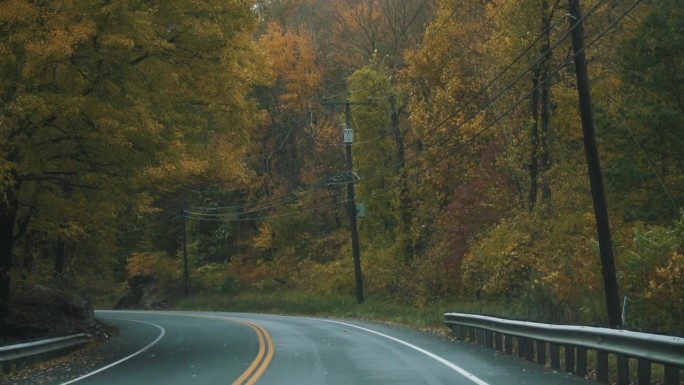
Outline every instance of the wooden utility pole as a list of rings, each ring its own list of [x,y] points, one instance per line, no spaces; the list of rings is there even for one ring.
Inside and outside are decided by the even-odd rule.
[[[582,17],[579,0],[568,0],[571,22],[572,40],[581,118],[584,144],[589,176],[599,245],[602,270],[609,325],[614,328],[618,328],[622,325],[620,311],[618,291],[612,245],[605,194],[599,160],[593,117],[592,103],[589,82],[584,44]]]
[[[351,128],[351,116],[350,101],[345,101],[345,115],[344,140],[346,159],[346,163],[349,180],[347,183],[348,209],[350,221],[351,236],[355,278],[357,302],[360,304],[364,302],[364,298],[359,243],[356,216],[357,218],[356,208],[352,156],[352,151],[351,147],[353,140],[353,132]]]
[[[363,284],[357,223],[357,211],[355,199],[354,178],[351,146],[353,142],[353,132],[351,126],[351,105],[354,104],[362,105],[369,104],[369,102],[352,102],[347,100],[342,102],[326,101],[323,103],[329,105],[336,105],[343,104],[345,117],[344,130],[344,139],[346,162],[346,172],[347,176],[345,183],[347,186],[347,207],[350,223],[353,259],[355,276],[355,285],[357,301],[360,304],[364,302]]]

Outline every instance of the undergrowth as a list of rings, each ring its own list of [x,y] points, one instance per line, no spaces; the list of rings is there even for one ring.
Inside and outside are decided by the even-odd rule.
[[[453,312],[495,314],[506,314],[507,309],[503,305],[491,304],[443,302],[416,307],[379,297],[369,297],[363,304],[358,304],[355,297],[338,295],[323,295],[290,291],[282,291],[270,293],[264,293],[244,292],[234,296],[215,294],[192,295],[178,299],[173,307],[177,310],[216,311],[256,313],[321,317],[361,319],[396,323],[419,328],[443,328],[444,313]]]

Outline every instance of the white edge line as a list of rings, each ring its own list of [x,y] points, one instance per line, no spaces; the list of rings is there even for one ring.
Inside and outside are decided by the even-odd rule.
[[[320,321],[333,323],[342,325],[362,330],[369,333],[375,334],[406,346],[419,352],[443,364],[462,375],[471,381],[479,385],[489,385],[489,384],[471,373],[439,356],[407,342],[385,334],[369,329],[355,325],[343,322],[331,320],[320,319]]]
[[[124,319],[118,319],[118,320],[134,322],[142,323],[151,325],[157,327],[161,332],[157,338],[146,346],[138,351],[126,357],[108,365],[87,374],[82,376],[63,383],[61,385],[71,384],[91,376],[99,373],[123,362],[132,358],[142,353],[157,343],[158,341],[162,339],[166,332],[164,328],[156,324],[148,322],[136,320]]]

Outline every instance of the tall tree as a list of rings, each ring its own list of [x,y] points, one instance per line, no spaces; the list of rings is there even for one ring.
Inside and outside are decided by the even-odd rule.
[[[265,51],[273,73],[272,86],[263,88],[260,93],[261,104],[267,112],[268,121],[264,121],[264,134],[261,139],[263,155],[261,169],[269,176],[272,185],[280,175],[289,186],[285,189],[296,187],[302,171],[303,161],[312,148],[311,136],[305,133],[314,130],[314,123],[320,113],[321,106],[318,98],[322,77],[312,39],[305,30],[284,30],[282,26],[276,22],[271,22],[259,40]]]
[[[531,152],[529,164],[530,178],[529,198],[528,203],[530,210],[534,209],[537,202],[537,196],[539,187],[538,182],[541,177],[542,181],[546,177],[542,175],[550,169],[550,160],[549,147],[550,135],[551,85],[553,81],[550,68],[552,64],[551,35],[551,25],[558,2],[551,4],[549,0],[542,0],[539,5],[541,42],[538,55],[532,59],[537,62],[533,64],[531,91],[530,90],[531,117],[530,140]],[[541,183],[542,198],[548,202],[551,191],[548,183]]]
[[[154,4],[134,0],[105,4],[87,4],[69,0],[41,3],[22,0],[13,0],[0,4],[0,50],[3,54],[0,65],[0,96],[3,106],[0,122],[0,177],[2,189],[0,220],[3,240],[0,247],[0,322],[5,322],[9,296],[9,280],[14,242],[18,237],[17,217],[27,218],[26,223],[43,223],[59,244],[81,237],[99,227],[93,223],[113,222],[127,207],[146,202],[133,198],[146,182],[176,169],[197,172],[211,159],[203,149],[209,141],[222,133],[232,132],[234,139],[244,138],[246,129],[251,122],[255,105],[247,96],[253,84],[261,78],[257,65],[259,61],[251,36],[257,21],[248,4],[238,0],[228,2],[191,0],[169,4]],[[94,207],[80,203],[91,200],[97,202]]]
[[[328,94],[345,93],[346,79],[356,70],[375,60],[395,69],[404,67],[402,52],[407,49],[417,47],[422,39],[425,25],[433,18],[437,2],[433,0],[407,1],[399,0],[347,0],[339,1],[317,0],[263,0],[258,2],[258,12],[265,19],[264,28],[271,21],[276,21],[286,30],[304,29],[312,36],[320,64],[325,67],[323,84]]]
[[[682,68],[684,61],[684,40],[682,34],[684,19],[684,5],[681,1],[667,0],[649,5],[643,21],[621,45],[616,62],[622,81],[619,93],[614,93],[599,112],[601,132],[611,156],[606,173],[608,184],[624,201],[625,216],[631,220],[667,221],[677,218],[679,210],[684,202],[684,179],[681,172],[684,162],[681,151],[684,146],[684,90]]]

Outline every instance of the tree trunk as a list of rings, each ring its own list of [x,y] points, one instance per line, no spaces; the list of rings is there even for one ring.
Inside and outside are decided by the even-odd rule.
[[[401,232],[402,248],[404,253],[405,261],[408,264],[413,261],[415,253],[411,237],[409,236],[412,222],[411,209],[411,199],[409,193],[408,180],[405,168],[405,156],[404,139],[400,130],[399,123],[399,117],[401,112],[401,108],[397,108],[395,96],[389,98],[391,108],[390,127],[394,135],[396,150],[396,170],[399,174],[400,211],[401,219]]]
[[[550,21],[551,17],[548,0],[544,0],[541,4],[541,29],[544,39],[539,51],[541,56],[532,73],[531,113],[533,122],[530,135],[531,153],[529,164],[530,179],[529,210],[533,210],[538,200],[538,190],[542,190],[542,200],[546,201],[550,199],[551,193],[550,187],[546,181],[545,174],[550,168],[549,140],[550,132],[550,104],[551,100],[550,91],[549,66],[551,57],[550,46]]]
[[[541,48],[541,53],[544,55],[540,63],[541,98],[540,102],[541,138],[542,153],[541,154],[540,165],[542,200],[548,202],[551,197],[551,190],[546,178],[546,173],[550,168],[550,123],[551,81],[549,71],[549,67],[551,58],[550,45],[550,40],[551,14],[549,11],[549,4],[547,0],[542,1],[542,30],[544,34],[544,41]]]
[[[532,91],[530,96],[532,124],[530,130],[530,146],[531,152],[528,166],[530,179],[530,183],[528,201],[528,207],[530,211],[533,211],[537,202],[538,184],[538,157],[539,135],[539,78],[540,74],[539,65],[537,65],[532,73]]]
[[[14,234],[15,222],[18,209],[18,204],[14,195],[14,188],[11,187],[6,190],[4,197],[0,197],[0,335],[7,335],[8,327],[7,319],[9,312],[10,286],[10,278],[8,274],[10,272],[12,264],[12,253],[14,241]]]

